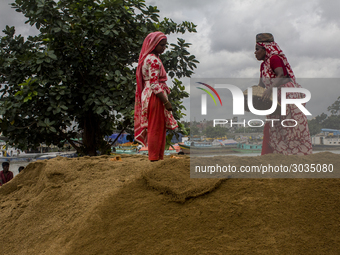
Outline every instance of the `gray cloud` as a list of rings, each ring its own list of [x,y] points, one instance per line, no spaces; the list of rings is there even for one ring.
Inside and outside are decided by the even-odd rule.
[[[190,51],[201,61],[194,77],[254,77],[258,76],[259,62],[255,60],[253,52],[255,47],[255,34],[262,32],[271,32],[291,63],[296,74],[305,77],[340,77],[340,52],[338,48],[340,40],[339,18],[337,12],[340,3],[333,3],[339,1],[323,1],[319,0],[303,1],[290,0],[286,1],[228,1],[216,0],[212,3],[197,1],[170,2],[162,0],[158,1],[147,1],[147,3],[156,3],[161,11],[162,16],[176,17],[175,21],[188,20],[198,25],[198,34],[179,35],[190,42],[194,42]]]
[[[326,0],[288,0],[284,1],[274,0],[264,0],[260,1],[250,0],[233,1],[229,0],[171,0],[146,0],[146,5],[156,5],[160,11],[161,18],[167,17],[179,22],[186,20],[191,21],[197,25],[197,33],[173,35],[169,36],[169,42],[174,42],[178,36],[192,43],[190,53],[195,55],[200,62],[195,72],[194,78],[219,78],[234,77],[259,78],[260,62],[254,58],[255,34],[262,32],[271,32],[286,55],[294,71],[297,78],[329,78],[340,77],[340,52],[338,48],[340,41],[340,19],[338,13],[340,1]],[[0,0],[0,28],[4,29],[6,25],[14,25],[18,33],[25,36],[36,33],[36,29],[24,23],[26,19],[22,14],[18,13],[7,4],[14,0]],[[184,78],[184,83],[188,88],[189,80]],[[340,90],[335,89],[334,94],[339,95]]]
[[[323,22],[328,23],[333,22],[337,24],[339,27],[340,23],[339,14],[340,7],[340,3],[339,1],[329,0],[320,0],[319,2],[319,6],[320,16]]]
[[[0,5],[0,27],[1,31],[4,30],[6,26],[7,25],[11,27],[11,26],[15,26],[17,36],[19,34],[20,34],[26,38],[30,35],[34,35],[38,32],[36,28],[35,27],[31,27],[29,24],[25,24],[26,19],[27,20],[22,13],[16,12],[14,8],[9,4],[15,1],[11,0],[1,0]],[[2,31],[0,35],[3,35]]]

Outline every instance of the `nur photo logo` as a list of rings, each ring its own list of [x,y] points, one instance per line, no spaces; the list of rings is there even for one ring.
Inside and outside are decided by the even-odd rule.
[[[273,114],[276,110],[278,106],[278,88],[272,88],[272,103],[270,108],[265,110],[260,110],[255,108],[253,102],[253,88],[248,86],[246,96],[244,93],[238,86],[230,84],[214,84],[214,86],[201,82],[195,82],[208,88],[195,87],[207,93],[202,94],[201,95],[201,115],[207,115],[208,111],[207,100],[207,94],[211,97],[217,107],[217,103],[214,96],[210,91],[211,91],[216,95],[220,102],[221,106],[223,106],[222,101],[220,96],[229,96],[231,92],[232,100],[232,108],[229,106],[219,107],[218,109],[214,107],[209,109],[210,110],[209,115],[215,115],[221,113],[223,117],[232,109],[232,112],[233,116],[238,115],[245,115],[245,103],[246,101],[247,107],[252,114],[259,116],[267,116]],[[282,116],[286,116],[286,106],[292,104],[296,106],[304,115],[313,115],[306,109],[305,105],[311,98],[311,94],[309,90],[303,88],[289,87],[283,87],[279,88],[281,93],[280,100],[280,108],[278,108]],[[247,121],[249,127],[262,127],[266,121],[270,121],[273,127],[275,121],[280,121],[282,126],[287,127],[293,127],[297,125],[297,121],[293,119],[285,119],[281,122],[280,118],[275,119],[265,119],[264,121],[260,119],[254,119]],[[220,125],[224,125],[230,122],[231,128],[233,124],[242,124],[246,127],[246,120],[242,123],[236,123],[231,120],[228,120],[224,118],[213,118],[213,126]],[[296,94],[300,94],[299,98],[291,98],[292,93]],[[285,122],[289,122],[296,123],[291,126],[285,125]],[[261,122],[260,126],[251,124],[255,122]],[[219,88],[219,93],[215,90]]]
[[[207,99],[206,94],[202,94],[202,98],[201,96],[202,102],[202,115],[205,115],[206,115],[207,111]],[[220,97],[216,90],[211,86],[205,83],[199,82],[197,82],[197,83],[205,86],[215,93],[215,94],[218,98],[221,105],[222,107],[222,102]],[[217,105],[216,101],[214,97],[211,93],[211,92],[206,89],[199,87],[195,87],[197,88],[204,91],[208,94],[210,95],[210,96],[213,100],[216,106],[218,106]],[[203,114],[203,110],[205,110],[204,114]]]
[[[281,115],[286,115],[286,105],[293,104],[297,107],[306,115],[313,115],[305,108],[304,104],[308,102],[311,98],[311,93],[307,89],[301,88],[285,87],[281,89]],[[231,92],[233,101],[233,115],[244,115],[245,110],[244,107],[244,95],[242,90],[238,87],[234,85],[228,84],[216,84],[214,89],[212,86],[201,82],[196,82],[206,86],[214,92],[220,101],[222,107],[222,102],[220,97],[215,88],[220,89],[227,89]],[[251,113],[256,115],[263,116],[272,114],[276,110],[277,106],[277,102],[278,88],[273,88],[272,96],[273,100],[271,109],[265,110],[257,110],[253,105],[253,98],[252,87],[248,87],[247,100],[248,107]],[[207,112],[206,94],[202,94],[201,99],[201,104],[202,108],[201,114],[206,116]],[[298,93],[303,94],[306,96],[302,98],[289,98],[287,93]],[[208,90],[198,87],[197,87],[210,95],[216,105],[216,101],[212,94]]]

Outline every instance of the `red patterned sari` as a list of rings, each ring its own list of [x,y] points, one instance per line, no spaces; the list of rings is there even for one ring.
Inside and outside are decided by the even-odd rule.
[[[166,129],[174,129],[178,126],[176,121],[173,116],[171,111],[167,111],[156,94],[163,93],[166,98],[170,91],[166,84],[167,76],[161,60],[155,55],[151,53],[157,45],[162,39],[166,39],[166,36],[160,32],[155,32],[149,34],[144,40],[142,49],[140,55],[136,75],[137,85],[135,99],[134,128],[134,132],[135,140],[146,146],[148,143],[149,149],[149,160],[155,160],[162,159],[164,152]],[[150,154],[155,155],[150,158]]]
[[[275,115],[274,114],[267,116],[267,119],[275,119],[280,121],[275,121],[267,122],[264,129],[264,135],[261,155],[272,153],[277,153],[287,155],[307,155],[312,153],[312,148],[311,139],[309,131],[307,119],[304,113],[301,112],[299,108],[289,103],[286,107],[286,115],[284,116],[279,114]],[[282,51],[276,42],[258,42],[257,44],[266,49],[266,55],[265,59],[261,65],[261,78],[266,88],[268,88],[272,85],[273,80],[276,76],[275,73],[270,66],[270,58],[274,55],[279,56],[283,62],[291,81],[278,87],[278,102],[281,103],[281,87],[290,87],[301,88],[301,86],[297,83],[291,67]],[[292,99],[295,98],[301,98],[301,93],[287,93],[287,97]],[[288,127],[284,127],[280,124],[284,120],[288,120],[283,123]],[[296,121],[289,121],[290,118]]]

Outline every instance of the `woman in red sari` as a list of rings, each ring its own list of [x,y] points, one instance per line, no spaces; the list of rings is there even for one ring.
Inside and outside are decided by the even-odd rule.
[[[292,104],[288,104],[286,107],[286,115],[274,114],[267,116],[267,119],[275,119],[280,121],[273,121],[265,123],[262,150],[261,155],[272,153],[277,153],[287,155],[307,155],[312,153],[312,147],[308,124],[305,114],[301,112],[299,108]],[[269,98],[272,94],[272,87],[278,87],[278,102],[281,103],[281,87],[292,87],[301,88],[301,86],[297,83],[291,67],[282,51],[278,45],[274,40],[272,34],[266,33],[256,35],[256,42],[255,55],[258,60],[262,61],[260,72],[261,72],[259,85],[267,89],[263,92],[263,98]],[[301,98],[301,93],[287,93],[287,98]],[[292,119],[296,121],[285,121],[285,125],[290,127],[282,127],[281,122],[286,119]],[[294,127],[293,127],[296,123],[298,124]]]
[[[135,98],[134,129],[135,140],[148,147],[149,159],[151,161],[163,160],[166,140],[166,129],[175,129],[178,125],[172,114],[172,107],[167,95],[171,92],[166,84],[167,76],[164,68],[159,56],[166,49],[167,39],[165,35],[161,32],[152,32],[145,39],[140,53],[136,75],[137,84]]]

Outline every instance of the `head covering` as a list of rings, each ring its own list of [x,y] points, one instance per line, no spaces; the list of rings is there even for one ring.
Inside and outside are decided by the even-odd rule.
[[[147,55],[151,53],[159,43],[162,40],[167,38],[164,33],[157,31],[159,32],[153,32],[147,35],[147,36],[144,40],[142,48],[140,53],[137,70],[136,73],[137,87],[136,92],[137,94],[137,91],[140,96],[144,88],[142,69],[143,63]],[[164,69],[163,64],[162,66],[160,76],[162,77],[166,77],[166,73]],[[162,81],[166,81],[166,78],[165,80]]]
[[[256,42],[274,42],[274,38],[272,34],[270,33],[260,33],[256,35]]]
[[[263,63],[264,67],[262,73],[262,77],[267,78],[275,78],[275,73],[271,70],[270,66],[270,62],[269,59],[274,55],[275,55],[279,56],[282,60],[287,70],[287,72],[291,79],[293,80],[294,84],[298,84],[296,82],[294,73],[285,55],[278,45],[274,40],[274,38],[272,34],[268,33],[261,33],[256,35],[256,44],[266,49],[266,55]]]

